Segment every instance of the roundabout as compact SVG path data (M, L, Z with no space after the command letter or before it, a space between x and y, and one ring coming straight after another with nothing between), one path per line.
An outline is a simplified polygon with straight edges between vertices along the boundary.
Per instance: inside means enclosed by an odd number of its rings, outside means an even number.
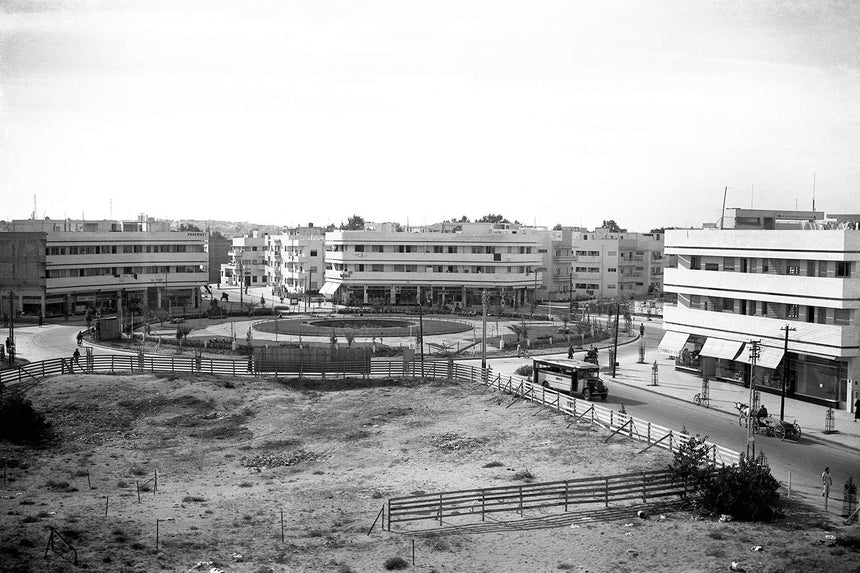
M357 337L405 337L412 336L418 332L420 321L416 318L397 317L391 318L359 318L355 317L343 318L311 318L274 319L254 324L253 329L261 332L288 335L313 336L340 336L351 335ZM427 336L459 333L472 330L472 324L450 320L430 319L424 318L423 323L423 335Z

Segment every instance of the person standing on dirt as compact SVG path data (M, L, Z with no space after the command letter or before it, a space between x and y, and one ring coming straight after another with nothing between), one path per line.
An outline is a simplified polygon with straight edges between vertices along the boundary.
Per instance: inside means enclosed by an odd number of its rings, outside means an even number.
M75 349L72 356L74 364L78 365L79 367L79 363L80 353L78 348L75 348Z
M832 479L829 467L825 467L824 471L821 476L822 480L822 485L823 489L822 492L822 496L829 498L829 492L832 485Z
M572 345L570 345L567 352L568 359L573 359L574 351Z

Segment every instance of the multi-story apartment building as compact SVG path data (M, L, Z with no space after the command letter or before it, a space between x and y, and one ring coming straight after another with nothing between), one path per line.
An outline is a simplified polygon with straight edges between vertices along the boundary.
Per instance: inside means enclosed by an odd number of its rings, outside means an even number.
M33 236L27 240L44 246L44 289L38 300L32 292L19 299L22 311L35 314L50 315L82 313L89 309L111 312L125 307L133 311L173 306L198 306L200 301L199 287L207 283L207 256L205 249L206 233L169 231L169 224L143 217L137 221L17 220L4 225L4 230Z
M46 233L38 232L0 232L0 315L14 317L24 312L36 315L43 311L45 298Z
M280 234L266 236L266 269L267 279L273 293L280 296L318 292L324 281L325 231L321 228L310 225L306 227L291 228Z
M721 228L666 231L666 253L677 255L678 267L665 270L665 290L677 293L677 306L664 308L665 336L659 348L678 357L677 367L719 379L747 384L750 378L750 340L761 341L755 376L757 387L780 393L784 380L788 395L824 404L845 406L856 391L856 382L860 377L860 266L860 232L857 224L834 220L822 222L821 212L772 212L731 209ZM845 215L841 221L860 221L860 216Z
M384 304L414 304L419 300L452 309L481 304L481 294L485 290L496 299L514 307L531 303L542 288L546 292L545 274L554 236L561 236L558 232L507 224L465 223L431 227L407 232L390 229L379 231L332 231L325 235L325 282L320 293L343 304L361 304L378 302Z
M572 283L574 296L578 298L629 298L661 293L663 289L663 271L665 259L663 253L663 232L646 233L612 232L604 228L598 228L591 232L585 231L573 234L573 268Z
M221 285L237 286L243 283L245 287L256 286L264 286L268 284L266 269L266 235L261 235L257 230L250 235L246 235L242 237L233 237L232 242L232 247L228 254L230 259L228 263L221 265ZM244 276L244 281L239 277Z

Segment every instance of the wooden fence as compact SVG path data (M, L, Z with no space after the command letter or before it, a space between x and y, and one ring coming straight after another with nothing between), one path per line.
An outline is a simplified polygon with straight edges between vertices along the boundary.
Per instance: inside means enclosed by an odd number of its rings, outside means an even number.
M575 421L584 421L606 428L610 433L606 441L618 435L643 442L647 445L642 451L655 447L673 452L690 439L690 434L675 431L583 399L578 399L535 384L525 379L497 374L491 370L454 362L453 360L416 362L388 361L372 361L368 372L366 361L332 363L332 370L311 373L313 378L386 377L442 378L481 384L512 396L513 400L526 399L569 416ZM19 368L0 371L0 385L37 381L48 376L72 373L154 372L191 373L236 376L272 375L303 378L308 375L300 369L291 371L260 370L251 357L239 360L185 356L148 355L141 353L135 355L83 355L78 362L70 358L57 358L28 364ZM739 462L740 453L710 442L705 442L710 449L710 462L715 465L732 465Z
M592 478L586 478L539 483L439 492L389 499L387 505L387 530L391 530L391 524L433 519L441 526L446 518L480 515L481 521L485 521L487 514L499 512L515 512L521 515L527 510L543 510L551 508L562 508L566 513L570 507L586 504L601 505L607 508L612 504L628 501L647 503L662 500L668 497L686 497L688 492L686 481L675 480L670 472L660 470Z

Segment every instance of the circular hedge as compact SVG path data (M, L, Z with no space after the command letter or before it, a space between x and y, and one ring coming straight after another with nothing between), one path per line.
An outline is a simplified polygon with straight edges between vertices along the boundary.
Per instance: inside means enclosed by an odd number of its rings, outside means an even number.
M254 329L262 332L306 336L331 336L333 331L336 337L350 333L357 337L393 337L414 335L419 327L419 320L415 318L397 318L387 319L350 317L341 319L333 318L324 319L306 318L272 320L253 325ZM423 332L425 336L464 332L472 329L471 325L465 323L434 319L423 319Z

